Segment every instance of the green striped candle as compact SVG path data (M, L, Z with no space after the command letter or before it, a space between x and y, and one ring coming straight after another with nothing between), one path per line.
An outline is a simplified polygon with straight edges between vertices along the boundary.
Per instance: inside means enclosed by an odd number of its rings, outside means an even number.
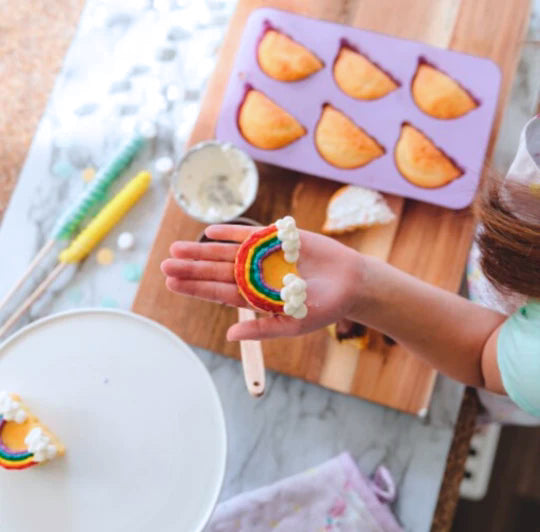
M70 239L93 208L98 204L103 202L110 186L119 176L122 172L131 162L145 143L145 137L137 132L132 138L119 148L118 152L114 156L104 167L99 170L94 178L84 190L76 201L58 220L54 227L51 235L51 239L56 240L65 240Z

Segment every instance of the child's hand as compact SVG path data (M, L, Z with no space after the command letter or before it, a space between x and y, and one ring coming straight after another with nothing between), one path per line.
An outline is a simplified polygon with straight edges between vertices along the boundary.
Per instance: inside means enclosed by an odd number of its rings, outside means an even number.
M229 330L227 336L228 340L257 339L304 334L323 327L349 315L355 302L355 297L362 279L363 265L362 255L332 239L315 233L300 230L301 250L298 265L299 274L307 283L307 300L308 316L300 320L281 315L263 317L256 320L235 324ZM200 243L179 241L172 244L170 251L173 258L165 260L160 267L167 277L166 284L171 291L235 306L248 306L239 292L234 279L234 261L239 245L230 243ZM206 234L210 239L232 242L241 242L259 228L230 225L215 225L207 228Z

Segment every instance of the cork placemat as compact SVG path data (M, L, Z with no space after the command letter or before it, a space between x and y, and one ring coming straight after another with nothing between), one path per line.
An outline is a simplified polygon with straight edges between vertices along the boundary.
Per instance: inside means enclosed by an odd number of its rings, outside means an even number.
M84 5L84 0L65 0L53 2L49 0L31 0L22 2L5 1L0 4L0 103L0 221L7 205L39 121L43 113L57 74L61 67L65 54L77 27L77 23Z

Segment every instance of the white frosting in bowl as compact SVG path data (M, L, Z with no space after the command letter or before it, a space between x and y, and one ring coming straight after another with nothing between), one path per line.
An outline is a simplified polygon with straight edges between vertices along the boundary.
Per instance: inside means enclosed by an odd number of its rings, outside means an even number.
M258 173L254 162L248 155L230 143L222 143L215 141L206 141L195 146L185 154L174 173L172 180L172 185L177 202L189 215L198 220L208 223L219 223L229 221L243 214L251 205L255 199L258 187Z

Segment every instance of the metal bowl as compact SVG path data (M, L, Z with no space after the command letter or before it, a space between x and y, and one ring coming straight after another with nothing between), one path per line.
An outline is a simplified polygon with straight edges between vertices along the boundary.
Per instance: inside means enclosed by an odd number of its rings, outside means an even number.
M257 195L259 182L259 177L257 168L252 158L246 153L230 143L224 143L214 140L207 140L199 143L184 153L184 154L178 162L171 178L171 187L178 205L191 217L201 222L209 224L229 222L239 217L243 214L251 207L255 200ZM248 178L252 180L251 195L243 201L237 212L235 212L231 215L219 218L202 216L190 209L188 204L182 199L183 194L182 183L179 176L182 166L189 157L195 152L200 151L209 146L216 146L222 149L233 150L242 158L245 166Z

